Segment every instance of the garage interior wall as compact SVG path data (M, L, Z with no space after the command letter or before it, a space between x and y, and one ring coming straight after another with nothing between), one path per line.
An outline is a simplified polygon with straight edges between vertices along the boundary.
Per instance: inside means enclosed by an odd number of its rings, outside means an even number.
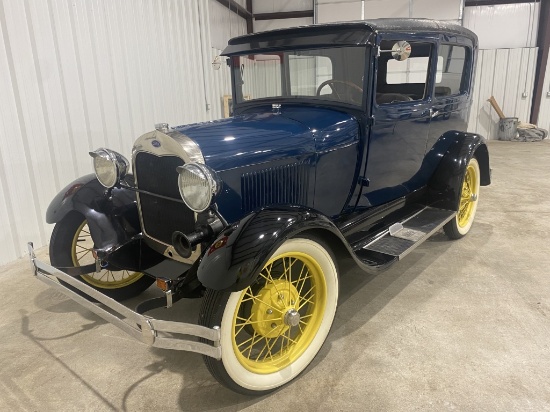
M516 117L525 122L529 122L534 91L534 79L538 48L536 47L540 7L540 3L519 3L491 6L465 7L464 26L476 32L479 38L480 50L477 64L475 85L469 123L469 131L478 133L491 139L497 139L499 117L487 100L493 94L507 117ZM540 127L549 127L548 121ZM544 119L541 112L540 120Z
M229 37L244 33L246 28L243 18L228 18L227 9L212 0L179 0L116 2L97 0L0 0L0 143L0 223L0 265L26 254L26 241L34 241L36 248L47 244L53 227L45 222L46 209L54 196L76 178L93 172L88 151L101 147L111 148L130 158L132 144L138 136L153 129L155 123L164 122L175 125L208 120L222 117L222 96L230 91L228 70L213 71L211 64L213 58Z

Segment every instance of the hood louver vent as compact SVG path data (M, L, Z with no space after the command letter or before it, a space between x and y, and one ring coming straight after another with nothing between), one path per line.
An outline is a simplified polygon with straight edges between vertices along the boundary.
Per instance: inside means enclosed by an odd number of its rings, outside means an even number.
M309 182L309 176L308 165L303 163L296 163L243 174L241 178L241 183L242 205L243 211L248 212L263 206L276 205L306 205L307 201Z

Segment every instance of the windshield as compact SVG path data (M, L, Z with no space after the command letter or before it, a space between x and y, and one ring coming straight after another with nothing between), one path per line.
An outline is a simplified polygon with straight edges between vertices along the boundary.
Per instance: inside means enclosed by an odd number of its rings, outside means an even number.
M244 55L232 57L233 74L235 79L237 102L275 98L301 98L341 102L361 106L363 101L363 80L365 60L365 47L339 47L308 50L298 50Z

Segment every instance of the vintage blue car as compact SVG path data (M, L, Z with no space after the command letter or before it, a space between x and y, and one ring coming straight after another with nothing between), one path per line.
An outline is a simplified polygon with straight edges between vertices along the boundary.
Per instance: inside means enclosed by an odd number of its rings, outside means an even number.
M138 138L133 147L131 163L118 153L103 147L91 153L95 172L71 183L53 199L45 219L55 225L50 244L51 266L36 259L30 243L29 248L35 275L133 336L152 346L203 353L208 369L219 382L238 393L255 394L267 393L294 379L315 357L329 333L336 312L339 287L337 257L351 256L363 271L374 274L390 267L441 228L453 240L468 234L474 220L481 186L490 184L489 154L483 137L466 132L477 48L477 35L462 27L437 21L385 19L301 27L247 35L232 39L223 53L232 74L234 117L210 122L174 127L159 123L153 131ZM160 320L143 314L156 307L170 307L181 298L202 298L198 324ZM155 282L164 294L142 303L134 311L118 302L142 292Z

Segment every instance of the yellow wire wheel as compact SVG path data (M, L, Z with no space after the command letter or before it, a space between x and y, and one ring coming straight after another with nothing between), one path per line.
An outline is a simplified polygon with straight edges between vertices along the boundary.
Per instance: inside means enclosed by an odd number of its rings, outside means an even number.
M445 226L445 231L448 236L454 239L460 238L468 233L474 221L479 200L480 184L480 168L477 160L474 156L469 162L464 173L463 179L460 191L460 199L456 217Z
M266 374L276 372L288 366L303 354L319 330L325 307L327 288L322 270L317 262L309 255L298 252L289 252L273 257L260 272L261 284L254 287L249 287L242 292L234 314L232 347L240 362L247 370L261 374Z
M221 383L231 387L245 393L268 391L283 385L298 375L313 359L326 339L335 315L338 295L338 277L336 267L330 252L321 243L305 238L289 239L278 248L262 269L256 282L242 291L230 293L221 320L221 334L222 362L210 362L209 369L223 367L223 373L212 373ZM224 376L232 380L231 385L224 381Z
M102 289L116 289L126 287L138 281L144 275L139 272L132 272L127 270L113 271L104 269L98 273L94 272L90 274L81 275L81 279L93 286ZM71 247L71 253L72 261L74 266L82 266L92 264L96 261L93 252L93 241L86 220L84 220L77 229L74 234Z

